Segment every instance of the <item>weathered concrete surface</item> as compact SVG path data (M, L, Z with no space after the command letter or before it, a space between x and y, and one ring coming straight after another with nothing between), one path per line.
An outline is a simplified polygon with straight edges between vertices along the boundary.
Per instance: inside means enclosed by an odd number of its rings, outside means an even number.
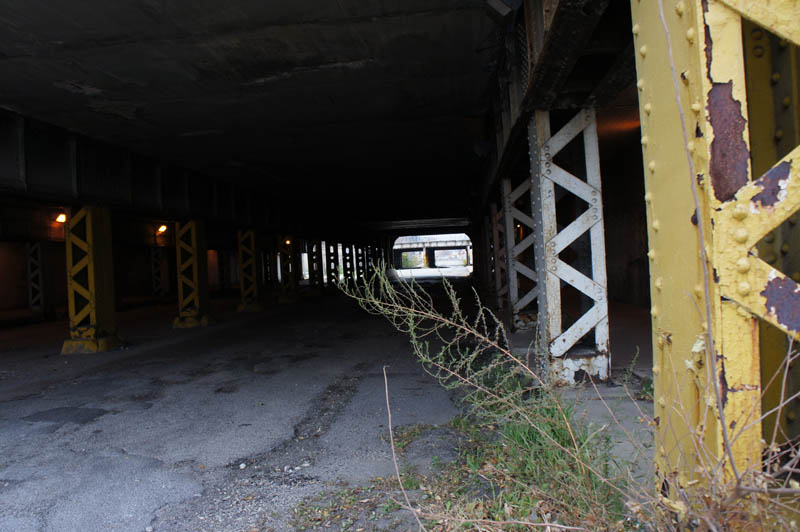
M150 526L159 531L287 530L291 505L337 481L356 483L394 472L386 432L382 366L388 363L394 424L445 424L456 412L446 393L412 359L405 339L378 318L368 316L342 299L327 299L274 309L252 316L221 315L221 323L206 330L172 331L155 323L167 323L168 309L139 318L155 326L149 338L140 329L138 346L112 353L66 359L56 354L58 328L43 325L18 348L0 352L0 531L137 531ZM1 337L4 346L12 345L8 336Z

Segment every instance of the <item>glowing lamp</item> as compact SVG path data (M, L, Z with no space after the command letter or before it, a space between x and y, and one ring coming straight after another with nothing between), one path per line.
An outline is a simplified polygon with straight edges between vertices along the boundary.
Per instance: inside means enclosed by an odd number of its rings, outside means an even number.
M291 241L287 239L285 242L286 245L290 245L291 243Z
M59 223L65 223L67 219L67 217L65 213L59 213L56 218L55 221Z
M157 233L161 234L166 232L167 230L167 226L163 224L157 228Z

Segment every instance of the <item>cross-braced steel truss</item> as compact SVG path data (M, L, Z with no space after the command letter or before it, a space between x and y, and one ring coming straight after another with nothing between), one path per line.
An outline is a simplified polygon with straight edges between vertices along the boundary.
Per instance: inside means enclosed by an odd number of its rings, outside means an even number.
M608 350L609 336L607 290L600 168L595 115L592 109L581 111L553 135L550 131L549 112L538 111L529 123L529 141L534 203L534 234L536 238L536 270L538 274L540 340L551 355L552 373L570 375L577 369L583 369L591 375L606 379L609 365ZM591 300L591 305L564 331L562 321L561 283L566 283ZM556 186L586 203L587 208L559 231L556 214ZM555 158L570 143L582 136L586 179L582 179L557 164ZM559 255L587 232L589 236L590 258L589 271L582 272L565 261ZM569 350L594 329L594 356L584 357L571 364L566 360Z
M504 308L507 295L508 295L508 281L506 255L505 240L505 229L504 216L503 212L498 210L496 204L490 205L490 217L492 228L493 261L495 277L495 287L494 294L496 298L496 303L498 308Z
M176 222L176 255L177 261L178 315L175 320L173 326L177 328L185 328L208 325L208 318L206 314L207 286L207 260L205 246L205 234L203 224L199 221L194 220L184 223Z
M331 241L326 241L326 257L327 280L328 286L335 286L339 281L339 244Z
M504 244L506 264L508 275L508 302L511 312L512 322L517 330L535 326L536 320L521 320L520 313L536 301L539 291L537 274L534 261L535 225L533 217L533 196L531 180L528 178L512 190L511 180L505 178L502 182L502 191L504 222L503 231L505 239Z
M254 230L239 230L237 234L238 246L239 278L240 282L241 300L239 307L240 311L258 310L261 308L260 303L260 285L258 261L259 255L256 243L256 238Z
M29 306L33 313L40 315L44 313L44 298L42 248L40 242L30 242L26 246L28 284L28 294Z

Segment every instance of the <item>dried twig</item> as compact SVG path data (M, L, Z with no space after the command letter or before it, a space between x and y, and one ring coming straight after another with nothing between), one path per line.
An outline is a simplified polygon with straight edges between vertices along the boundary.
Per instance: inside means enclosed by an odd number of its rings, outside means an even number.
M408 510L412 512L418 524L420 531L427 532L418 515L418 510L413 508L407 493L403 486L399 467L396 454L393 431L392 416L389 398L388 379L386 371L387 366L382 366L385 388L385 393L388 421L388 427L393 461L397 480L406 503Z

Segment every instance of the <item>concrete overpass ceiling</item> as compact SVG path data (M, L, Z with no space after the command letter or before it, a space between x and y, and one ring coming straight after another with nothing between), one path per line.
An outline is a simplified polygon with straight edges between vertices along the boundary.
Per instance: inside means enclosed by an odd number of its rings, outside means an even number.
M330 190L362 192L365 185L384 183L427 184L439 202L451 184L463 189L480 168L475 148L485 111L484 92L491 76L496 24L483 0L310 0L299 2L232 0L129 0L58 3L42 1L2 0L0 26L0 104L22 114L214 176L267 185L277 182L281 188L313 196L317 188L320 201L331 200Z

